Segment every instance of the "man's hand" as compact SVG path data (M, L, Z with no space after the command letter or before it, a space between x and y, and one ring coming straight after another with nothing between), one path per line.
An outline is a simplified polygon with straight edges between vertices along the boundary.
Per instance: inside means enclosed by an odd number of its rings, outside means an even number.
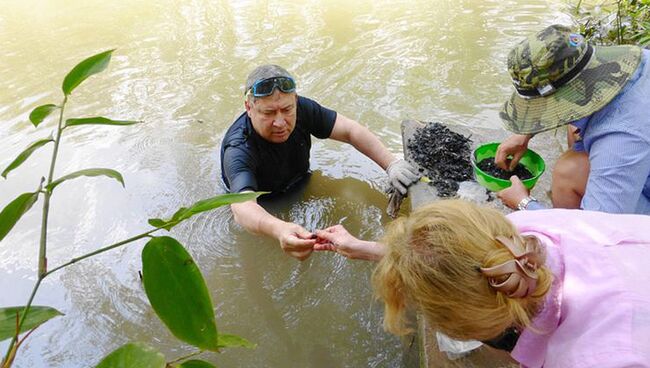
M506 139L498 146L495 158L496 165L502 169L512 171L515 167L527 149L528 143L532 137L532 135L523 135L515 134ZM512 156L511 160L508 156Z
M316 236L298 225L293 223L283 221L271 215L254 200L245 202L231 204L231 208L235 217L235 221L241 225L247 230L253 233L266 235L278 239L284 252L300 260L307 259L313 250L313 246L316 242Z
M417 169L403 159L398 159L391 163L386 169L391 185L403 195L407 195L407 188L419 179L421 175Z
M512 176L510 180L512 184L511 186L505 189L498 192L497 197L508 207L516 210L519 203L525 198L529 196L529 191L523 184L520 179L516 176Z
M313 248L316 243L316 239L314 235L299 225L285 222L279 230L276 236L280 243L281 247L285 253L301 261L307 259L313 251Z
M373 260L376 261L383 257L384 249L379 243L364 241L360 240L353 236L341 225L336 225L323 230L317 230L316 234L318 238L313 250L320 251L334 251L348 258L353 259Z

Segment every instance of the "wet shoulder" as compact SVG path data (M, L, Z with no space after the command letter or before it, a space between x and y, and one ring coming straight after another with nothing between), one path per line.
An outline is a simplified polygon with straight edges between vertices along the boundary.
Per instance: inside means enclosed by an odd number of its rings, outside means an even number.
M306 111L311 108L313 108L316 106L320 106L320 104L314 100L310 98L304 96L298 95L297 100L298 98L298 110L301 111Z
M222 141L222 149L229 147L233 147L241 145L245 143L249 139L251 132L252 127L248 116L245 111L236 119L226 132Z
M303 96L298 96L297 109L297 127L304 130L318 138L324 139L329 137L336 121L337 112L321 105L314 100Z

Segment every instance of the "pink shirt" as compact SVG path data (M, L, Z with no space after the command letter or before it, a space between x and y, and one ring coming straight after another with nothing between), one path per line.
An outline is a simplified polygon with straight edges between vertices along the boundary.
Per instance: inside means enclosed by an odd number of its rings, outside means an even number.
M518 211L507 216L522 233L537 236L547 245L547 264L555 276L551 290L540 312L532 321L537 333L529 328L524 330L511 354L522 366L531 368L588 367L610 368L619 367L650 367L650 216L638 215L616 215L590 211L553 209L536 211Z

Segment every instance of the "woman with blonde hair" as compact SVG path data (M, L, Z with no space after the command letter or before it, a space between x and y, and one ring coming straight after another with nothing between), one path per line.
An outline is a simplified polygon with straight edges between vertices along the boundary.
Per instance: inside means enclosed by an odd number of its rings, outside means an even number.
M415 210L409 217L399 219L390 224L381 243L362 241L352 236L340 225L319 231L316 249L335 251L351 258L380 261L372 277L376 294L385 304L384 326L396 335L410 331L405 311L409 306L419 309L433 328L453 338L464 340L475 339L510 352L512 357L526 367L650 367L650 215L616 215L587 211L558 209L534 211L521 211L504 216L501 212L458 200L448 200L433 203Z

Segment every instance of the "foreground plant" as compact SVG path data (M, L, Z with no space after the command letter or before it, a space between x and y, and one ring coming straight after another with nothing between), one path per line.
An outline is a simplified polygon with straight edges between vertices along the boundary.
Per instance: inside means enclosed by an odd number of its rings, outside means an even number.
M12 339L0 364L1 368L10 368L21 345L34 329L52 318L63 315L59 310L46 306L33 306L32 302L44 279L59 270L85 259L144 238L149 238L142 252L143 281L146 294L154 310L175 337L198 348L195 352L168 362L155 348L139 342L129 343L117 349L101 360L97 366L102 368L119 367L200 367L214 367L209 362L188 359L205 351L217 352L226 347L255 347L250 342L238 336L218 333L211 299L201 272L190 255L179 242L168 236L155 237L151 234L163 229L168 230L195 215L224 205L253 199L263 193L225 194L200 201L187 208L181 208L168 219L150 219L151 230L122 241L102 247L92 252L82 255L48 270L47 253L47 234L50 200L55 190L66 181L82 177L104 176L115 180L124 186L123 176L117 171L107 168L90 168L66 174L55 179L55 167L62 134L68 129L89 125L129 126L141 122L126 120L115 120L104 117L64 118L65 107L74 89L91 76L106 70L114 50L108 50L86 59L73 68L66 76L62 85L63 99L60 105L47 104L36 107L29 116L31 122L37 128L51 113L58 112L58 123L54 132L48 137L32 143L5 168L0 175L4 178L28 159L32 153L50 143L54 144L47 178L43 177L34 191L21 194L0 211L0 243L20 219L41 197L43 202L38 262L37 280L25 306L0 307L0 340Z

